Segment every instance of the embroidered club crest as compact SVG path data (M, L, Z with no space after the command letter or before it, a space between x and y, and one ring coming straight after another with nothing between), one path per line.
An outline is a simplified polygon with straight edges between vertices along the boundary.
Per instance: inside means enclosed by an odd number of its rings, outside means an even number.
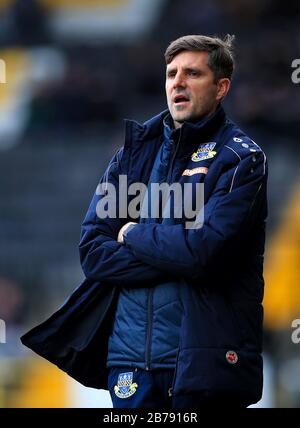
M209 142L201 145L200 146L197 151L198 152L193 153L192 157L191 158L192 161L197 162L208 159L212 158L215 156L217 152L212 150L215 146L217 144L213 142Z
M120 373L118 377L118 381L117 385L114 386L114 391L117 397L122 399L127 398L128 398L133 395L136 391L138 386L137 383L132 383L133 377L133 372L129 372L125 373Z

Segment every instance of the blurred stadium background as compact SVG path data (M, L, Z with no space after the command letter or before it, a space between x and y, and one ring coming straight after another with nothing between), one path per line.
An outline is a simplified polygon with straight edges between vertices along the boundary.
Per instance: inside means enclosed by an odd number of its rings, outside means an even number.
M300 1L283 2L275 0L0 0L0 55L2 71L0 87L0 319L6 323L6 343L0 343L0 407L108 407L112 405L107 393L85 388L22 346L19 340L21 334L51 314L83 279L77 248L81 223L97 183L113 153L123 144L123 117L142 121L165 108L163 52L170 41L184 34L236 34L237 68L231 93L225 103L228 114L265 150L269 159L269 216L265 271L265 379L263 400L257 405L265 407L300 407L300 345L292 342L292 321L300 318L300 207L299 140L300 84L294 84L291 79L293 59L300 58ZM0 341L4 342L3 332Z

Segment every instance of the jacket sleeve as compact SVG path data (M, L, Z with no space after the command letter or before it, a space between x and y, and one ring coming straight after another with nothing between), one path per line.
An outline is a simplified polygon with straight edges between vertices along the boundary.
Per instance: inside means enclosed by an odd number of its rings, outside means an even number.
M125 241L127 247L141 260L163 270L194 278L204 275L212 262L216 266L222 255L226 253L229 243L231 248L242 238L242 234L246 232L257 213L254 211L259 210L259 201L265 198L266 170L266 159L263 152L258 152L254 157L252 153L222 175L219 180L222 184L217 184L213 193L204 207L204 221L201 228L185 228L184 224L169 225L157 224L138 224L127 233Z
M81 265L84 273L87 279L92 279L116 285L134 286L147 285L148 280L153 286L158 279L158 281L167 276L166 273L137 258L130 249L117 242L118 232L123 225L128 222L128 219L115 216L101 218L97 214L97 205L104 196L96 190L82 225L79 247ZM117 196L118 194L118 178L122 171L121 163L123 148L121 148L115 155L110 162L106 171L101 179L97 190L101 185L104 190L108 183L115 186Z

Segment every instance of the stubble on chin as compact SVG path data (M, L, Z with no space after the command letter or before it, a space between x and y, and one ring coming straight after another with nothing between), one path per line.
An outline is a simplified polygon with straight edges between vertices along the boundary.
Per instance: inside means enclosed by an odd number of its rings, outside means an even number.
M183 106L177 105L179 106L175 106L175 111L182 111L186 109L186 108L187 107Z
M173 119L179 123L182 123L190 120L191 119L191 115L187 112L183 112L183 109L182 109L175 111L175 114L173 115ZM178 113L182 111L182 113L180 114L178 114Z
M177 120L178 122L182 122L187 120L188 119L190 115L188 111L186 111L186 107L184 106L176 106L173 110L173 116L174 120Z

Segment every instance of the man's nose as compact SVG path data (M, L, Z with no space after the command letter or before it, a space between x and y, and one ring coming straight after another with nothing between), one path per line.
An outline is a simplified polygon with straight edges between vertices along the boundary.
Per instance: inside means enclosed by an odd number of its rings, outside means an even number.
M186 86L186 82L185 77L182 73L177 73L174 79L173 83L173 87L176 88L180 87L184 87Z

